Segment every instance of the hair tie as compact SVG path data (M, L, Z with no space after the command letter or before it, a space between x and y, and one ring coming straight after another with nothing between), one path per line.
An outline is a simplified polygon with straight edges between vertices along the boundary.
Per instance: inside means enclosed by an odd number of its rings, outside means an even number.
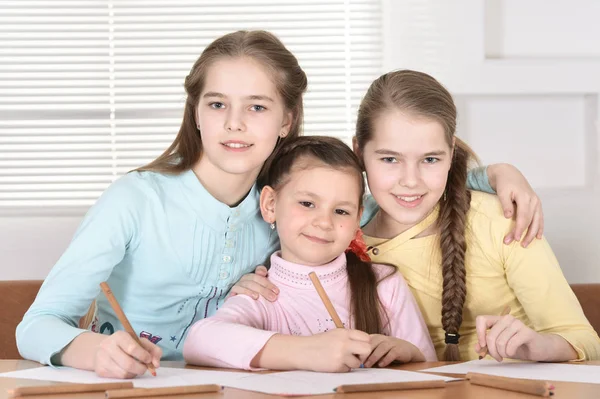
M459 344L459 342L460 334L456 333L445 333L445 344Z
M352 252L357 255L360 260L364 262L372 262L367 252L367 246L363 238L363 234L361 229L358 229L354 238L350 243L348 247L345 252Z

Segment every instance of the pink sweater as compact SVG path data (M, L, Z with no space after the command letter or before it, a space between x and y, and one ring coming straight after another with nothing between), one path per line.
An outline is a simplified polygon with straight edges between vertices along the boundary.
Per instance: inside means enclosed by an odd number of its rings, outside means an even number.
M199 321L192 326L184 344L183 353L186 361L192 364L228 368L251 369L250 363L272 336L278 333L290 335L307 336L324 332L336 328L308 275L313 270L317 275L346 328L351 328L350 314L349 287L347 283L346 258L344 253L327 265L312 267L290 263L282 259L277 253L272 255L268 279L281 290L276 302L270 302L262 297L256 300L244 295L230 297L213 316ZM378 285L379 296L390 322L385 334L409 341L420 349L428 362L437 360L436 353L419 309L403 277L390 267L374 264L373 267L378 280L393 271L393 274Z

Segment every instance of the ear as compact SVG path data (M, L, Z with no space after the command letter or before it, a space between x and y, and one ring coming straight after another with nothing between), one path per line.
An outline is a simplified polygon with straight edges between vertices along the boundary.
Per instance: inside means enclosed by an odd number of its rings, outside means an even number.
M261 191L260 200L260 206L261 214L264 220L268 223L274 223L275 221L276 192L273 188L269 186L265 186Z
M361 207L358 213L358 226L359 230L361 228L360 223L361 219L362 221L362 216L364 211L364 207Z
M294 115L292 111L286 113L284 117L283 122L279 136L284 139L289 133L291 129L292 123L294 119Z
M352 147L355 154L360 158L361 158L361 155L356 136L353 136L352 139Z

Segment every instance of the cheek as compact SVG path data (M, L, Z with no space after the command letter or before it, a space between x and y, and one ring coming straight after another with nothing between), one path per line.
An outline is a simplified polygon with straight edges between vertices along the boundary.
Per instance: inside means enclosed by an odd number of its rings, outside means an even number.
M439 170L433 170L425 175L425 182L430 190L443 192L445 189L447 181L447 170L443 168L439 168Z

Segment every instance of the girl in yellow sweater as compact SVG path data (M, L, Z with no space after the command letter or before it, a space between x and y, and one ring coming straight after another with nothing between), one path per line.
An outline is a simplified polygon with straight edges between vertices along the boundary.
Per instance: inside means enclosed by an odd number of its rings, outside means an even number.
M404 70L385 74L373 82L360 106L354 148L364 164L372 199L365 204L365 212L372 217L364 229L372 262L396 265L410 286L423 314L439 358L447 360L475 359L486 350L497 360L512 358L540 361L600 359L600 339L585 317L579 304L563 275L546 239L534 240L526 250L516 241L506 246L502 240L511 227L512 221L504 217L500 203L496 196L466 190L467 166L476 157L466 144L456 137L456 110L451 94L433 78L423 73ZM509 306L510 315L499 316ZM369 359L364 366L372 366Z

